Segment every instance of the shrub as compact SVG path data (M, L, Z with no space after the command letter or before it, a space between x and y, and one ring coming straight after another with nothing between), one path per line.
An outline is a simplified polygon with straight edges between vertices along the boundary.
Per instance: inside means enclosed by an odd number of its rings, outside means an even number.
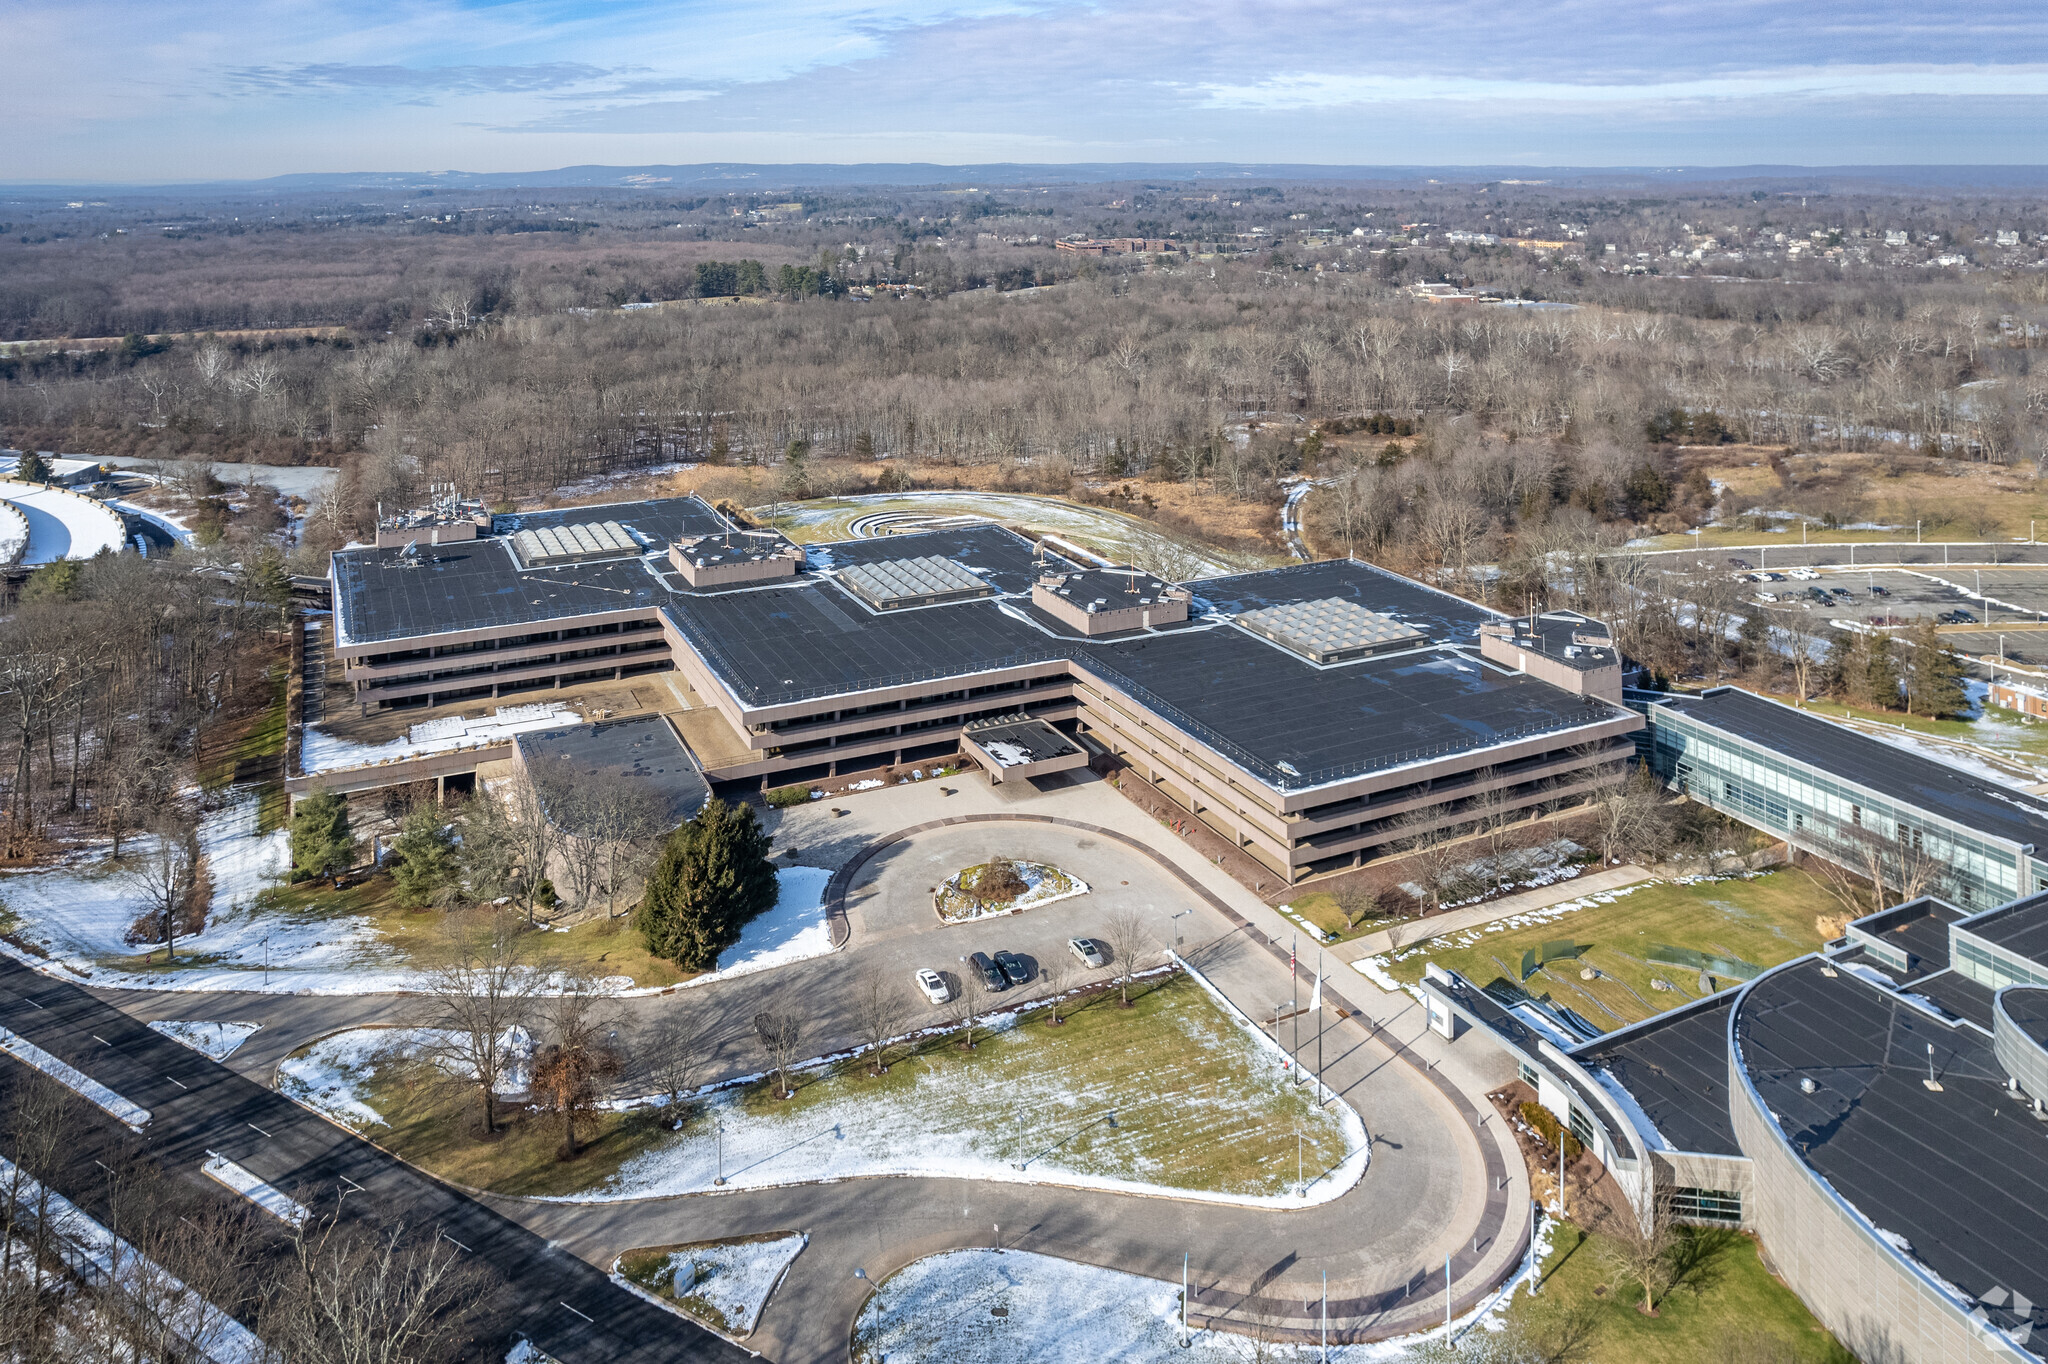
M1583 1150L1582 1143L1559 1120L1548 1108L1537 1102L1531 1101L1522 1104L1519 1111L1522 1118L1538 1135L1546 1145L1556 1151L1561 1141L1566 1163L1576 1162Z
M1024 894L1028 887L1015 863L1007 859L998 859L986 865L973 888L976 895L983 900L995 902L1013 901Z
M784 808L805 803L809 798L810 789L807 785L799 784L775 788L766 793L766 800L771 807Z

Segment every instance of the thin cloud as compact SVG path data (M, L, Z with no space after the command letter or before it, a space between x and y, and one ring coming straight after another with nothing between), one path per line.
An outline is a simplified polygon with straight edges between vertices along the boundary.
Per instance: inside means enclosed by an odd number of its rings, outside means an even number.
M308 64L230 68L225 74L225 84L244 94L301 94L311 92L427 92L449 95L474 94L539 93L592 84L621 73L624 68L608 68L580 63L556 62L526 65L463 65L435 66Z

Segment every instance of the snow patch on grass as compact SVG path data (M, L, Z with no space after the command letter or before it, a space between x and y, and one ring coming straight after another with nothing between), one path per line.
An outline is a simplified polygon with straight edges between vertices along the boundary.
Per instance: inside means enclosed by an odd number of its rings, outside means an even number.
M1123 1364L1237 1364L1256 1359L1282 1364L1319 1364L1325 1357L1319 1343L1258 1344L1244 1335L1200 1328L1181 1333L1180 1285L1031 1252L973 1249L946 1252L915 1261L880 1284L881 1311L864 1306L856 1323L852 1355L863 1364L881 1358L944 1359L950 1364L1011 1364L1019 1360L1113 1360ZM1500 1330L1513 1295L1548 1254L1551 1220L1544 1217L1530 1254L1508 1283L1449 1328L1454 1339L1474 1329ZM1434 1341L1439 1349L1446 1330L1441 1326L1427 1332L1389 1341L1328 1347L1331 1364L1403 1364L1421 1357L1419 1348ZM1307 1317L1287 1325L1314 1329Z
M830 934L822 899L833 874L830 869L801 866L777 868L778 898L774 907L743 926L740 941L720 954L717 969L684 982L688 987L765 970L828 953L831 949Z
M768 1300L809 1238L801 1233L761 1239L703 1243L676 1248L643 1273L627 1273L626 1266L636 1255L621 1256L611 1277L622 1285L640 1288L666 1306L677 1306L707 1319L712 1326L737 1337L752 1333ZM710 1309L709 1314L691 1310L700 1305Z
M218 1062L223 1062L260 1028L261 1024L191 1021L160 1020L147 1023L149 1028L185 1045Z
M429 1054L447 1035L432 1029L365 1028L349 1030L324 1038L287 1058L278 1068L277 1090L351 1128L366 1129L387 1125L365 1096L376 1069L385 1063L411 1061ZM501 1101L520 1102L529 1097L534 1041L526 1029L515 1025L500 1038L501 1075L493 1090ZM444 1050L435 1062L452 1074L467 1078L475 1074L471 1066L450 1061Z

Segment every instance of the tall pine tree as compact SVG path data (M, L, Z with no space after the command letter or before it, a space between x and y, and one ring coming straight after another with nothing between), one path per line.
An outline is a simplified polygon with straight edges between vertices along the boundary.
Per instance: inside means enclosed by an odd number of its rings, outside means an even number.
M746 923L775 905L779 888L768 860L772 839L760 826L751 806L714 799L668 837L634 919L650 953L691 971L712 970L721 951L737 942Z
M1924 619L1907 634L1908 654L1906 693L1908 711L1938 718L1959 713L1969 708L1962 663L1944 647L1932 621Z

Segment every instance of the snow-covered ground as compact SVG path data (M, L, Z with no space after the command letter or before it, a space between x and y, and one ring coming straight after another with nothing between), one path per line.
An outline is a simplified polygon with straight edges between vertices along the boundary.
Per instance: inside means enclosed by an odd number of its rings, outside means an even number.
M614 1269L613 1280L638 1292L648 1288L667 1291L677 1300L697 1299L714 1310L725 1331L736 1336L751 1334L768 1300L789 1267L807 1243L808 1236L798 1233L761 1240L730 1241L695 1245L671 1252L649 1285L637 1284ZM649 1292L656 1302L665 1301Z
M0 951L34 966L50 966L101 987L191 991L247 990L274 993L343 994L387 992L407 988L410 974L394 960L369 919L358 916L317 916L258 911L257 895L289 870L289 837L281 830L258 834L256 794L244 792L232 805L207 815L199 831L200 846L214 889L205 925L198 935L180 938L176 950L196 963L173 972L139 973L100 966L104 958L129 956L145 949L123 941L140 910L140 895L108 858L104 844L82 851L55 867L0 876L0 900L20 921L15 935L44 949L41 958L0 941Z
M27 518L21 511L5 501L0 499L0 565L12 565L26 550L30 532Z
M684 983L694 986L769 969L830 952L830 935L822 899L833 873L829 869L799 866L777 868L778 898L776 906L745 925L739 942L720 954L717 969Z
M120 552L126 542L126 531L120 516L96 500L59 488L0 483L0 497L18 509L27 521L30 541L21 563L33 566L65 559L89 559L104 549Z
M1325 1357L1320 1344L1263 1344L1230 1332L1195 1329L1184 1338L1180 1330L1180 1285L1031 1252L974 1249L947 1252L915 1261L879 1284L879 1311L873 1301L861 1311L854 1332L860 1358L944 1359L949 1364L1011 1364L1024 1360L1114 1361L1118 1364L1235 1364L1256 1360L1280 1364L1319 1364ZM1544 1218L1532 1255L1504 1287L1451 1326L1453 1336L1502 1328L1513 1296L1548 1252L1551 1220ZM1417 1347L1444 1337L1442 1326L1420 1335L1373 1344L1329 1346L1327 1357L1333 1364L1398 1364L1418 1358Z
M160 1020L147 1023L148 1027L201 1053L214 1061L223 1062L260 1028L261 1024L247 1023Z
M202 1164L201 1172L248 1200L264 1211L295 1228L302 1226L310 1218L310 1211L276 1187L262 1180L246 1168L215 1154Z
M1234 1054L1240 1063L1230 1085L1209 1081L1191 1086L1166 1103L1151 1084L1144 1093L1054 1071L1037 1061L1033 1047L994 1049L970 1066L941 1066L921 1073L912 1084L867 1093L849 1081L829 1096L790 1107L745 1105L733 1087L711 1094L683 1132L631 1159L601 1188L563 1201L620 1201L713 1191L721 1171L730 1190L892 1175L916 1175L1064 1185L1278 1208L1311 1206L1337 1198L1362 1176L1370 1151L1364 1124L1347 1105L1310 1108L1252 1026L1219 1011L1190 1006L1170 1016L1185 1033L1188 1055ZM1291 1150L1284 1167L1244 1175L1237 1189L1189 1189L1154 1143L1161 1123L1202 1148L1243 1130L1247 1114L1299 1110L1311 1140L1345 1152L1333 1169L1307 1169L1307 1189L1296 1192ZM363 1083L380 1057L406 1045L403 1032L367 1029L338 1034L280 1068L280 1088L350 1126L366 1128L384 1121L363 1098ZM723 1123L722 1162L712 1123ZM1112 1112L1123 1120L1114 1128L1102 1120ZM1015 1021L997 1016L991 1028Z
M414 988L413 971L393 954L372 920L364 916L310 914L257 908L258 896L289 871L289 834L282 830L258 834L256 796L245 792L233 804L208 815L200 827L200 847L212 880L211 906L201 933L178 940L177 951L195 963L172 972L141 973L102 966L104 959L133 956L151 945L130 945L123 938L140 913L140 894L109 859L104 844L81 852L54 867L0 876L0 904L17 917L16 938L43 948L43 957L0 940L0 954L101 987L199 992L228 991L322 995L392 993ZM832 872L815 867L785 867L777 870L780 892L777 907L745 926L740 942L721 955L719 970L691 980L692 985L759 971L826 953L832 949L821 898ZM633 993L630 978L618 976L607 982L622 993Z
M385 1125L383 1117L361 1097L379 1063L417 1058L423 1047L441 1040L434 1030L392 1027L353 1029L325 1037L280 1063L277 1074L278 1091L361 1131ZM509 1058L494 1089L499 1099L516 1103L528 1097L534 1044L528 1030L515 1026L500 1039L501 1055ZM467 1064L454 1065L444 1052L437 1065L473 1078L475 1069Z
M374 765L431 754L450 752L501 742L517 734L533 730L581 723L581 717L571 708L557 701L495 708L491 715L475 717L445 716L412 726L405 737L374 745L344 740L311 725L304 730L301 766L306 774Z

